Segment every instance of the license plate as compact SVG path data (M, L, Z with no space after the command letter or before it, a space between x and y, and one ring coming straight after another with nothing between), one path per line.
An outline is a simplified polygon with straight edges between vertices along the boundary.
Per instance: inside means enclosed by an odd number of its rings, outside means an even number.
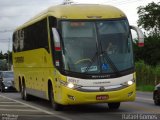
M96 98L96 100L105 100L109 99L109 96L107 95L97 95Z

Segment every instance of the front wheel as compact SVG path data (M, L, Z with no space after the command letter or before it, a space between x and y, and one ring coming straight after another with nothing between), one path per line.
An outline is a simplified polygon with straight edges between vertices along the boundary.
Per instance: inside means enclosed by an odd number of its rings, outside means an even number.
M53 90L53 88L51 84L49 91L49 97L51 98L49 98L52 106L54 110L59 111L63 109L63 106L55 102Z
M120 107L120 102L115 102L117 103L108 103L108 105L109 109L116 110Z

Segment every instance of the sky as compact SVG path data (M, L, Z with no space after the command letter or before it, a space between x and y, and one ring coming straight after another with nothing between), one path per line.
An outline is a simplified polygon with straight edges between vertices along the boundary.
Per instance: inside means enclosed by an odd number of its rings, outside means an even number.
M63 3L63 0L0 0L0 52L6 53L9 49L10 52L12 49L12 36L14 29L24 23L31 18L41 11L46 9L51 6L56 5ZM137 12L137 7L142 6L144 6L153 1L154 3L160 2L160 0L72 0L72 1L77 3L102 4L112 5L122 10L127 16L130 24L133 25L137 26L138 15Z

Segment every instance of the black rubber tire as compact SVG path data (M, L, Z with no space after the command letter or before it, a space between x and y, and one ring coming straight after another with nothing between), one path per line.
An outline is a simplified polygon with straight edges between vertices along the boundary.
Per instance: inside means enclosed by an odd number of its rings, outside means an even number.
M160 105L160 100L158 98L158 94L156 92L154 95L154 104L156 105Z
M27 95L26 89L25 82L22 83L21 92L21 97L22 99L27 101L31 100L31 97L28 93Z
M52 106L53 109L57 111L61 111L63 109L63 105L59 104L55 102L54 97L53 89L52 84L49 89L49 96L50 102Z
M115 102L117 103L108 103L108 105L109 109L114 110L115 110L119 109L120 105L120 102Z

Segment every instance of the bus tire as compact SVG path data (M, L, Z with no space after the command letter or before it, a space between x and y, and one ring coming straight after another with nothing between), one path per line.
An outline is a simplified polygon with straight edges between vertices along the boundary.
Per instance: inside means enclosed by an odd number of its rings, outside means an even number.
M50 85L49 94L49 98L52 108L57 111L61 111L63 109L63 105L56 103L54 97L53 89L52 85Z
M25 81L22 81L21 92L21 97L22 99L27 101L31 100L31 97L28 93L27 95L26 88Z
M114 103L108 103L108 105L109 109L114 110L115 110L119 109L120 105L120 102L116 102Z

